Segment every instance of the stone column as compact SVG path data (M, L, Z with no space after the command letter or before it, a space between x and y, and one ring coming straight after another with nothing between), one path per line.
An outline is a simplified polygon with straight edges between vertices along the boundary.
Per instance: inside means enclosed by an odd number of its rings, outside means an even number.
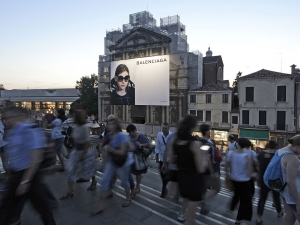
M149 56L152 56L152 48L150 48L149 51Z
M161 55L164 55L164 47L161 47Z

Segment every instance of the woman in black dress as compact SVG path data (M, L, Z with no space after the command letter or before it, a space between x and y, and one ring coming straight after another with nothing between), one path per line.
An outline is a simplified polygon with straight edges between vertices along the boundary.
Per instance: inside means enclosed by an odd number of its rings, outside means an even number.
M205 172L209 162L208 155L206 152L200 149L202 143L198 141L192 136L192 134L196 127L197 123L196 117L192 115L188 115L181 120L178 128L177 135L171 150L171 161L176 161L178 166L179 172L178 181L180 194L184 198L183 203L183 209L181 213L185 215L185 208L187 208L186 216L186 220L184 224L188 225L195 224L195 214L198 204L202 200L204 183L202 174Z

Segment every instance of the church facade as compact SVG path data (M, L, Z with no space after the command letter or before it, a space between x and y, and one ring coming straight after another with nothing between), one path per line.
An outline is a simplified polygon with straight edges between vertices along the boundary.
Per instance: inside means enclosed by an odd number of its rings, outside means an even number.
M98 90L99 92L99 117L102 121L106 120L108 115L113 114L120 119L124 127L130 123L134 123L140 132L149 134L158 132L162 123L167 122L171 127L175 127L179 119L188 114L188 91L193 90L202 86L203 58L201 52L189 52L187 37L185 33L185 26L180 21L179 16L168 17L160 19L160 26L156 26L156 21L148 11L145 11L129 15L129 24L124 24L122 30L107 31L104 41L105 49L105 55L100 55L98 64L99 86ZM111 62L115 61L156 56L164 56L169 55L169 74L162 74L162 76L169 76L169 86L170 102L169 106L147 105L112 105L110 101ZM156 85L161 85L158 78Z

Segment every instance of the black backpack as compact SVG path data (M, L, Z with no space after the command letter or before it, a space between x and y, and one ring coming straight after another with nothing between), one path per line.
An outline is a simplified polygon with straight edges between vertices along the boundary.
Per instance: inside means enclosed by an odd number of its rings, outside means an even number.
M71 136L73 129L73 124L72 126L68 126L68 128L67 128L64 140L64 146L67 148L71 149L73 146L73 141L71 137Z

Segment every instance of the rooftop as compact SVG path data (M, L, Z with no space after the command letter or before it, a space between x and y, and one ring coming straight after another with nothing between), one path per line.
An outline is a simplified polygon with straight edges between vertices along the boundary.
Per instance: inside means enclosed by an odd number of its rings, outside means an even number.
M288 77L294 78L295 76L295 75L283 73L272 71L263 69L256 72L252 73L251 74L240 77L240 79L244 79L251 78L255 79L264 78L290 78Z
M228 88L225 88L219 85L212 83L210 83L208 84L193 90L191 91L232 91Z
M215 63L221 58L220 54L219 56L211 56L203 57L203 63Z

